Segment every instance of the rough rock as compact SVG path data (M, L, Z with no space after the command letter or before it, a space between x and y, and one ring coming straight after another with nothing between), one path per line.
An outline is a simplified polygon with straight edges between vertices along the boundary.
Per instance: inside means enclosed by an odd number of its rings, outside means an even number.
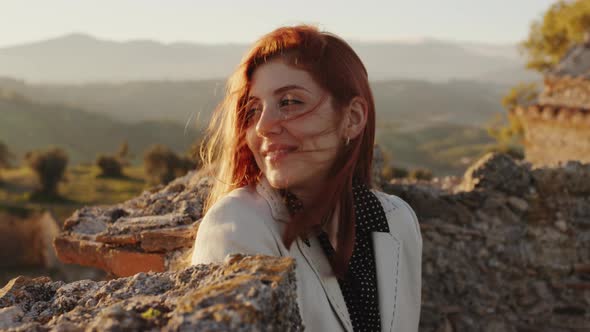
M195 174L191 172L185 176L177 179L164 187L158 187L151 191L145 191L140 196L118 205L85 207L75 212L64 224L64 231L54 240L54 246L59 257L63 262L98 267L116 276L129 276L139 272L148 271L162 272L170 269L178 258L182 259L193 244L198 225L197 221L202 217L202 205L210 184L208 178L203 178L190 186L189 183Z
M45 277L33 279L21 277L12 280L0 292L0 329L13 331L202 331L303 331L296 299L295 264L293 259L262 256L250 256L234 255L228 257L225 263L193 266L175 272L153 273L140 273L130 277L98 282L83 280L67 284L60 281L54 282Z
M516 161L505 155L491 154L481 159L461 178L435 179L431 182L402 180L384 184L382 190L399 196L411 204L419 217L423 237L423 286L420 331L590 331L590 164L573 162L557 167L534 167L529 163ZM181 255L182 251L161 243L150 246L135 233L148 231L163 234L176 227L186 227L190 224L176 225L189 221L178 217L180 208L166 205L181 193L192 193L192 197L201 197L207 189L202 179L194 176L189 183L195 183L176 191L164 188L144 195L135 211L129 201L119 206L125 213L109 207L98 208L87 214L78 214L77 219L93 226L68 229L62 238L73 246L56 245L62 248L61 258L68 252L79 259L92 257L91 253L99 243L105 254L95 253L96 261L86 260L86 264L100 266L114 273L118 271L115 263L105 264L108 259L116 261L108 252L135 253L140 256L119 260L136 263L134 270L154 270L147 259L148 255L160 256L159 266L163 270L172 268L170 255ZM149 219L150 213L162 212L175 224L157 223L158 217ZM136 215L146 220L157 220L146 225L127 222ZM127 223L114 230L113 215ZM113 322L121 316L115 312L104 312ZM192 243L193 232L186 241L186 247ZM77 244L91 242L89 249ZM192 215L193 224L197 224L198 215ZM72 225L81 225L76 219L72 217ZM165 238L154 235L154 241ZM17 311L6 313L17 317ZM200 198L194 198L197 207ZM96 234L109 235L100 238Z
M486 155L469 170L459 185L445 190L423 183L393 182L384 188L387 192L399 195L414 208L420 221L423 239L423 263L421 331L590 331L590 213L590 164L572 162L562 167L533 168L530 164L513 160L506 155Z
M510 157L504 154L489 153L468 168L465 174L462 185L464 190L468 191L479 188L490 190L497 190L515 194L522 194L524 190L528 188L530 184L531 178L526 169L519 165Z

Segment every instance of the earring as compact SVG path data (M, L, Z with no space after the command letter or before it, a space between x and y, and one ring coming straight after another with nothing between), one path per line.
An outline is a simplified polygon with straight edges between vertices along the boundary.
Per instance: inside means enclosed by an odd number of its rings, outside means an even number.
M350 137L347 137L346 140L345 145L348 146L350 142Z

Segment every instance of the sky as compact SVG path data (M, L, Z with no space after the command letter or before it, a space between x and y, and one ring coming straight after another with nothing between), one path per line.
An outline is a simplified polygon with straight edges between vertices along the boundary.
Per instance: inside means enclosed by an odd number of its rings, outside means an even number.
M103 39L122 41L141 39L150 39L166 43L179 42L223 43L249 43L279 26L303 23L313 24L350 40L374 41L403 40L413 41L428 38L457 41L470 41L497 44L515 43L525 38L532 20L540 18L542 14L555 0L342 0L335 1L329 0L250 0L246 1L212 0L38 0L0 0L0 47L15 45L57 37L72 33L84 33Z

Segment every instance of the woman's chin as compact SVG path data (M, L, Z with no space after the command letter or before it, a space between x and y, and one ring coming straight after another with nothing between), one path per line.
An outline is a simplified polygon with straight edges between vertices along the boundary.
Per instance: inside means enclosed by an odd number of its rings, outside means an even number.
M280 189L285 189L290 187L289 183L286 179L274 177L267 177L269 183L273 188Z
M293 178L291 177L286 176L280 172L273 171L275 172L270 172L266 174L265 175L269 183L273 188L280 189L286 189L292 187L294 184Z

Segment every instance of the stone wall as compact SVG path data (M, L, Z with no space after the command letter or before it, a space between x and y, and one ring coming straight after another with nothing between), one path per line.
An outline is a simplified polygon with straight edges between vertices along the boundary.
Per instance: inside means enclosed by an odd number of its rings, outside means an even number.
M539 103L543 105L571 108L577 108L590 109L590 80L584 77L568 77L560 76L552 77L550 76L545 78L544 83L544 88L539 97Z
M544 168L532 169L529 164L520 164L504 155L488 155L473 166L462 180L461 184L448 190L442 190L427 183L417 184L390 183L384 190L398 195L410 203L419 217L424 244L421 331L590 331L590 165L571 162L561 168Z
M505 155L494 154L485 157L472 166L464 177L425 182L398 182L381 184L384 191L402 196L414 208L419 218L424 241L423 264L423 298L420 331L590 331L590 165L572 162L557 168L534 168L529 164L515 161ZM208 181L191 174L153 192L146 192L136 199L115 206L81 209L67 222L65 231L55 242L60 256L79 263L101 267L116 275L128 275L143 269L157 271L179 268L182 256L192 245L203 197L208 187ZM146 284L161 274L141 275ZM154 256L159 257L158 265L151 264ZM123 284L134 278L119 279Z
M554 166L572 160L578 160L583 162L590 163L590 111L583 109L534 105L526 108L517 108L512 114L516 115L523 125L525 134L525 156L526 160L537 166Z

